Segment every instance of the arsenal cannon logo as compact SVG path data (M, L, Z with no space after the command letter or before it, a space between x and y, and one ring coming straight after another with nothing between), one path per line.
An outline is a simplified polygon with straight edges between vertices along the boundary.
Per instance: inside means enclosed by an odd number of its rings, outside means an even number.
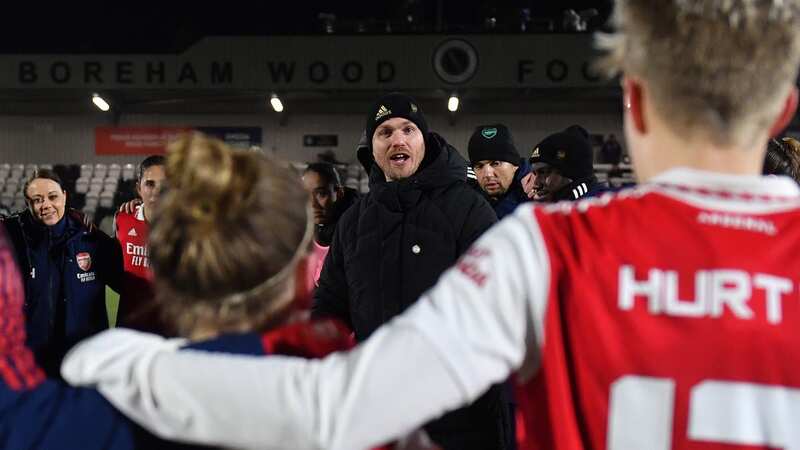
M76 260L78 265L84 272L89 270L91 267L91 255L87 252L81 252L76 255Z

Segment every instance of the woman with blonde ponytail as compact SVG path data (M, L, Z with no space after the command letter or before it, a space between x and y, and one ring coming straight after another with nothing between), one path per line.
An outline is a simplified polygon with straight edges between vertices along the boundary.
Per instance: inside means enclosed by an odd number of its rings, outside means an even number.
M308 216L308 197L295 174L257 153L232 150L219 141L194 133L171 145L166 167L168 186L153 221L150 256L155 276L157 299L168 323L173 324L179 334L196 339L221 332L238 332L264 329L285 319L295 291L294 276L304 262L313 235Z

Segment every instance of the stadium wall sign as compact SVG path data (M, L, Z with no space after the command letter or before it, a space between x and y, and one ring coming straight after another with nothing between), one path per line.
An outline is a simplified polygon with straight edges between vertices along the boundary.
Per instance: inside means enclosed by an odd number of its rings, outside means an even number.
M595 55L590 34L521 34L517 35L450 36L434 35L397 36L392 35L206 38L179 55L0 55L0 88L21 88L210 89L278 89L284 91L299 90L412 88L416 89L452 87L501 88L593 87L606 83L591 73L590 64Z
M116 127L104 126L95 128L95 155L141 155L164 154L168 143L184 133L197 130L221 140L232 146L245 149L262 144L262 129L258 127L199 127L195 126L181 127Z

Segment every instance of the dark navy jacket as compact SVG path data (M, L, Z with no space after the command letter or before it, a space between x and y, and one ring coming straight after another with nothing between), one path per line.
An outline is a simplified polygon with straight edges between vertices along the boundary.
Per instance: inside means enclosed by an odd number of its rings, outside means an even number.
M0 375L0 449L78 449L82 450L101 449L119 450L140 449L188 449L197 447L162 440L149 433L125 417L94 389L70 387L61 382L50 379L44 380L40 371L30 364L22 364L7 357L6 362L13 362L8 370L19 371L26 370L35 376L30 376L21 384L13 382L19 378ZM190 346L195 349L254 355L265 355L259 334L246 334L225 337Z
M494 210L499 220L512 213L520 204L532 201L525 193L522 186L522 178L531 173L531 166L526 158L521 158L519 165L512 182L505 195L497 200L487 197L487 199Z
M118 291L122 272L122 259L118 243L97 229L90 230L68 211L59 223L50 227L35 221L28 210L3 220L24 282L27 345L33 350L38 362L48 374L56 375L63 355L76 342L108 327L105 300L105 288L106 284Z
M94 389L72 387L51 379L45 380L43 374L35 366L29 352L19 344L18 351L3 358L11 374L0 371L0 449L78 449L82 450L181 449L193 449L201 447L162 440L146 431L125 417ZM215 339L190 345L188 349L249 355L283 354L305 357L321 357L335 350L343 350L351 346L349 333L343 325L337 327L341 334L321 342L313 324L299 324L281 328L263 335L253 333L223 336ZM7 321L0 318L0 324L6 325Z

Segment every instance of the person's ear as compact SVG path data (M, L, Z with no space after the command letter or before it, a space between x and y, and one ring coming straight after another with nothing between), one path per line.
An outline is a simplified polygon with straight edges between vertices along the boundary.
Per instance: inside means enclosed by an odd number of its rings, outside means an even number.
M336 197L335 196L334 202L339 200L343 198L345 194L345 187L340 185L335 188L334 192Z
M645 98L643 86L640 81L630 77L624 77L622 82L623 88L623 99L625 111L629 118L631 123L639 134L643 134L647 132L647 125L644 110L644 104Z

